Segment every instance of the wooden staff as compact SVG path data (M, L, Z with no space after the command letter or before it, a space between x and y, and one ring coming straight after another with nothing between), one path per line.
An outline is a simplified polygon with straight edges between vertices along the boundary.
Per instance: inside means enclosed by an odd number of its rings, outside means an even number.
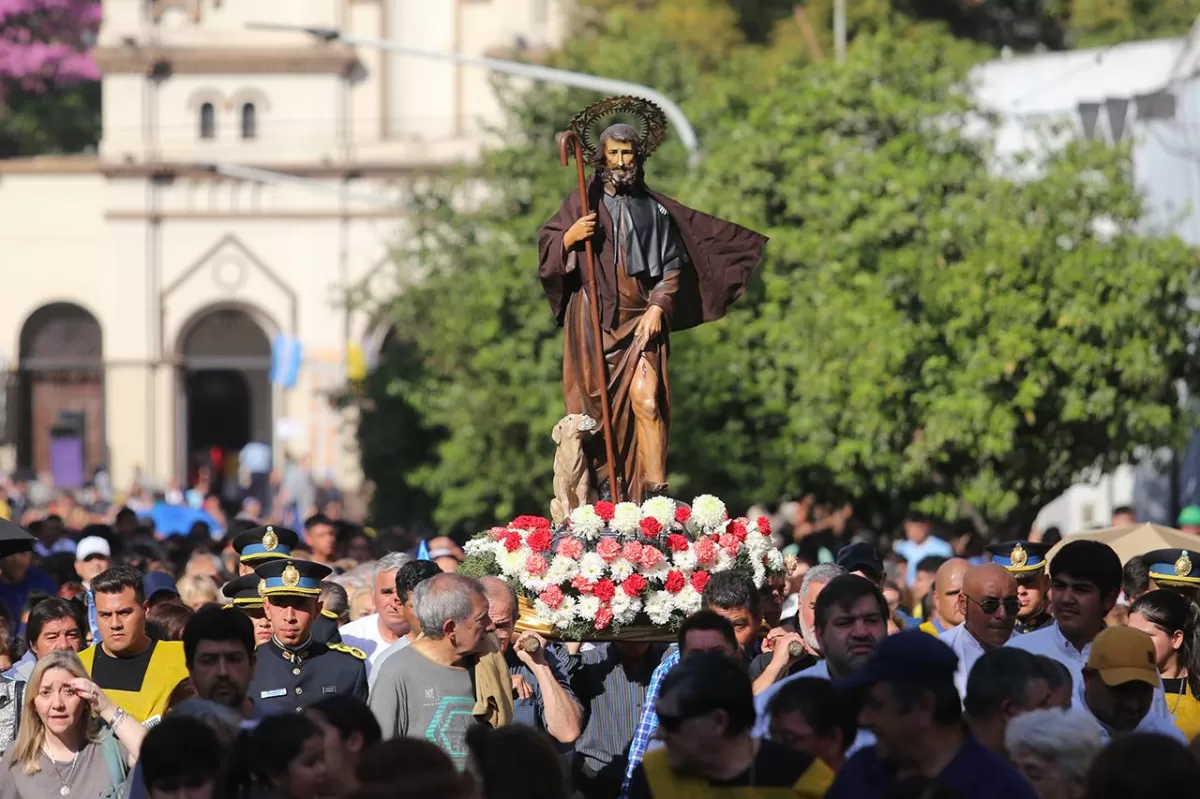
M601 404L602 424L608 468L611 498L614 503L621 503L621 488L617 474L606 365L603 350L603 344L595 266L591 237L585 239L586 275L586 289L590 300L592 327L597 356L594 367L601 392ZM569 145L573 143L581 207L581 216L586 216L590 213L588 202L581 141L574 131L569 130L560 135L559 142L559 158L561 166L567 166L569 162Z

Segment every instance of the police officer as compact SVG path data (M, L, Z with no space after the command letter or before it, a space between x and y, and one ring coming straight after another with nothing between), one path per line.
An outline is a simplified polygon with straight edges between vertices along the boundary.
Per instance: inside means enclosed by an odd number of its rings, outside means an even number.
M1053 617L1049 611L1048 580L1046 555L1052 547L1046 544L1019 540L991 544L984 548L992 555L992 562L1002 566L1017 579L1017 592L1021 605L1013 635L1029 633L1053 624Z
M324 644L313 639L312 628L320 613L321 580L332 571L327 567L313 562L287 559L272 559L258 566L255 571L261 580L260 590L264 598L264 608L272 627L272 638L257 649L257 663L250 691L250 699L270 709L301 711L307 706L330 696L346 696L367 702L368 692L365 665L366 655L360 650L339 644Z
M1197 600L1200 587L1200 546L1197 551L1178 549L1161 549L1146 553L1141 557L1147 566L1150 578L1157 587L1171 590L1193 600Z
M223 595L232 600L231 610L241 612L250 618L254 626L256 647L271 639L271 627L265 613L263 599L259 589L260 578L252 572L227 583L222 590Z
M293 530L273 525L267 525L253 528L237 535L233 540L232 544L239 557L239 576L253 573L257 566L274 559L290 558L293 550L299 542L299 536Z
M272 560L291 557L292 551L299 542L299 537L297 533L287 528L274 525L265 525L248 530L236 536L233 541L233 546L239 557L241 575L253 574L255 567ZM314 624L312 632L315 640L324 643L341 643L342 639L335 618L328 614L323 614Z

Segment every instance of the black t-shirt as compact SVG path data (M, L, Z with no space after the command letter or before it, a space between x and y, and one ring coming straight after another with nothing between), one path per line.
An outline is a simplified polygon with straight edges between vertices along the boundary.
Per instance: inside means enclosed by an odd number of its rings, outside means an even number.
M730 780L724 781L708 780L712 787L738 787L749 786L767 788L792 788L813 764L814 758L810 755L769 740L761 740L753 766ZM628 799L654 799L644 770L644 765L638 765L631 780ZM647 756L659 755L661 751L651 753Z

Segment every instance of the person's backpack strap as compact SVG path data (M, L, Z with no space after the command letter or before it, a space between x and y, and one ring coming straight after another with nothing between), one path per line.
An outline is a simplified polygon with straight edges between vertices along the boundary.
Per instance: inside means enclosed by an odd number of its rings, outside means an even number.
M129 773L128 765L115 734L111 729L105 729L99 741L106 766L109 773L111 787L104 797L116 797L120 795Z

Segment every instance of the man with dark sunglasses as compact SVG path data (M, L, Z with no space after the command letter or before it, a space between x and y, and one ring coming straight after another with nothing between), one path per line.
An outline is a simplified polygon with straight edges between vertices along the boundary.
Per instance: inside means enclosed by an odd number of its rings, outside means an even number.
M968 676L975 662L987 652L1003 646L1011 637L1020 608L1015 577L1002 566L994 563L986 563L969 569L964 576L961 591L958 596L958 613L965 619L962 623L942 634L939 639L950 647L958 657L955 685L961 697L965 697Z

